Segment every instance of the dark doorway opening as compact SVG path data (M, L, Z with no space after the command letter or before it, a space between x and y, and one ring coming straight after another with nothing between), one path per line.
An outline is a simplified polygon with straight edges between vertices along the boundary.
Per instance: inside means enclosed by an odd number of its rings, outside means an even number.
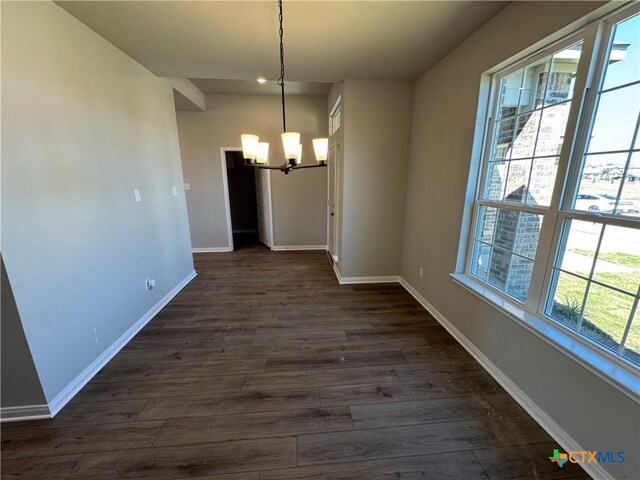
M263 245L258 242L258 226L255 169L244 167L244 160L241 152L233 151L227 151L225 154L231 218L234 247L235 251Z

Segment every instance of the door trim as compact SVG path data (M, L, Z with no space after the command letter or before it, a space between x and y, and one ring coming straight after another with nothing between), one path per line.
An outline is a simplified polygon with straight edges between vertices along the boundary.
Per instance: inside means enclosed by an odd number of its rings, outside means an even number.
M265 170L267 198L268 208L268 224L269 230L268 234L269 244L269 248L273 250L274 242L273 214L272 205L271 175L271 170Z
M330 229L331 213L331 203L332 199L330 197L331 188L330 182L331 184L331 176L329 170L330 167L329 162L329 158L327 158L327 203L327 237L326 241L327 249L330 253L329 246L332 245L330 237L331 235ZM329 156L331 150L329 147L328 152ZM335 169L335 158L334 160L334 171ZM334 180L335 178L335 171L334 173ZM335 246L332 247L335 249ZM335 196L335 190L334 193Z
M334 175L333 184L333 199L330 198L331 186L331 177L328 171L327 174L327 249L336 263L338 260L338 255L336 254L337 244L336 225L338 206L338 164L338 149L340 144L336 141L333 145L329 145L329 155L332 149L334 150L333 154L334 158L333 163ZM331 216L331 205L333 201L334 212L333 229L333 238L330 238L332 233L330 228ZM333 252L329 251L330 244L333 248Z
M226 220L228 236L228 251L233 251L234 249L230 202L226 158L226 152L235 152L242 151L242 149L238 147L221 147L220 152L222 172L222 178L224 199Z
M263 187L265 191L266 197L265 201L266 203L265 207L267 212L265 221L266 221L267 236L266 242L262 244L273 250L274 249L273 219L272 207L271 184L271 176L269 170L262 170L256 169L256 174L255 178L256 184L256 194L257 192L257 182L260 174L264 172L265 181ZM259 212L258 214L258 235L260 230Z

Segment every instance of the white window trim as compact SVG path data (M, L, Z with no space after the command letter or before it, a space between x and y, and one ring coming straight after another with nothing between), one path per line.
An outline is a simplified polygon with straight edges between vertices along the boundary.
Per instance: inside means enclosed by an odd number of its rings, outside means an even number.
M581 336L545 317L528 311L522 305L515 302L499 291L467 274L451 274L453 281L470 292L525 328L550 345L556 348L636 402L640 404L640 378L635 367L609 354L586 337Z
M330 111L329 116L329 136L332 136L337 133L342 126L342 97L343 96L339 95ZM336 113L339 113L340 123L336 128L335 123Z
M488 206L543 215L543 222L539 237L536 258L539 258L539 252L549 251L555 232L555 221L560 201L558 194L565 182L571 153L570 148L563 148L559 158L558 169L551 203L548 207L542 206L533 207L528 205L511 202L483 200L480 197L486 186L488 162L484 160L490 157L494 136L492 115L496 110L499 95L500 79L530 64L549 56L551 51L559 51L583 40L583 53L578 68L580 83L575 86L565 138L572 139L576 133L572 126L576 126L576 120L582 109L584 100L585 82L588 76L586 70L593 52L591 48L594 44L598 21L558 41L548 45L541 50L518 61L506 68L492 74L492 80L489 104L485 121L485 134L483 140L482 156L475 195L470 237L467 247L465 272L471 272L473 253L473 238L476 232L480 206ZM530 310L537 310L541 297L544 293L543 288L542 270L546 267L543 261L534 262L529 293L526 304Z
M580 162L570 162L577 150L582 157L589 131L579 131L580 119L584 113L592 115L598 88L591 88L591 83L601 81L597 72L603 73L601 62L607 56L600 56L602 39L607 39L612 25L636 11L640 11L640 7L627 5L597 19L559 40L548 44L536 52L521 58L504 68L487 72L484 77L491 76L491 86L481 86L481 103L483 92L486 99L486 106L480 105L477 127L483 132L476 132L475 144L482 143L481 149L473 148L481 158L472 161L468 202L472 211L463 226L456 272L451 275L455 283L463 287L600 377L636 402L640 404L640 368L625 358L610 353L600 345L547 317L545 313L553 277L553 270L563 237L562 231L565 219L570 218L593 220L593 215L573 210L561 210L571 200L570 195L578 191ZM532 207L522 204L480 201L487 177L488 160L493 146L492 116L496 111L498 82L494 82L497 76L503 77L531 63L550 55L550 50L558 51L583 39L583 49L580 63L566 131L567 144L561 153L550 207ZM470 274L480 205L495 207L545 214L535 255L542 260L534 263L527 303L522 303ZM621 217L607 218L607 224L637 227L637 221ZM593 61L595 54L601 59L597 62Z

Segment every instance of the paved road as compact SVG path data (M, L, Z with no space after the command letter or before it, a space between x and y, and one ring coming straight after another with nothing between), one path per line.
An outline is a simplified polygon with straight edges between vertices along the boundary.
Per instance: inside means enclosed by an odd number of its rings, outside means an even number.
M600 251L616 253L617 252L627 253L640 256L640 230L618 227L608 226L601 246ZM572 233L569 238L568 249L573 249L594 250L597 243L601 225L580 221L574 221L572 224Z

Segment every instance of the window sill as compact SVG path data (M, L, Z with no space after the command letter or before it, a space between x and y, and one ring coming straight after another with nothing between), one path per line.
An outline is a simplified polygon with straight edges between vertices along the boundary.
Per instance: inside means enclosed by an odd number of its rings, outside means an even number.
M549 344L553 346L601 378L636 402L640 404L640 377L634 367L623 364L595 346L539 315L531 313L515 302L510 300L466 274L450 274L455 282L524 327Z

